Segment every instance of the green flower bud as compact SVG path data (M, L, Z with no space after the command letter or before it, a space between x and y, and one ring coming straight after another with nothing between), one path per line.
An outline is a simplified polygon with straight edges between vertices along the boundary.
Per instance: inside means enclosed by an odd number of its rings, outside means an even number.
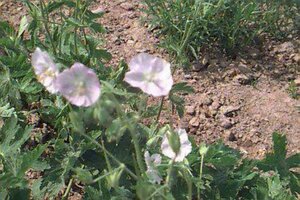
M107 182L109 186L110 187L115 188L115 189L119 187L119 181L122 174L125 166L123 165L122 164L118 170L114 170L111 174L106 177Z
M180 145L181 147L179 135L173 131L169 130L168 130L166 134L167 134L167 139L168 137L169 144L176 155L177 155L180 150Z
M210 147L207 147L203 142L200 146L199 151L200 155L202 156L206 154L209 148Z

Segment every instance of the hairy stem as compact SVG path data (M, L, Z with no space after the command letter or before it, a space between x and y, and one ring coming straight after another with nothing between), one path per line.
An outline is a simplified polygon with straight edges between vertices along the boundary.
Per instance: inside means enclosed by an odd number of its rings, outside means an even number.
M159 111L156 119L156 123L158 123L160 118L163 106L164 102L164 98L166 97L162 97L161 99Z

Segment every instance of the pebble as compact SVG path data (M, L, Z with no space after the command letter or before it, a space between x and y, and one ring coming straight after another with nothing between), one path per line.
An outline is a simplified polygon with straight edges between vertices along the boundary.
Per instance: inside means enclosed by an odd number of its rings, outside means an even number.
M187 114L194 115L195 113L195 108L197 107L193 106L186 106L186 108L185 109Z
M223 119L221 119L221 126L225 129L229 129L233 127L233 123L229 120L225 118Z
M240 74L234 77L234 81L235 81L242 85L246 85L250 83L251 83L251 82L253 79L253 77L245 75L246 74Z
M294 80L294 82L296 86L300 86L300 78L298 78Z
M208 106L212 104L213 102L213 100L207 95L201 95L199 101L200 105L203 105Z
M195 117L194 117L189 121L189 125L191 125L193 127L198 127L200 125L200 121L199 118Z
M134 5L130 4L132 3L126 2L124 4L123 2L120 6L124 9L128 11L130 11L134 10Z
M227 117L231 117L233 113L239 111L241 107L239 106L226 106L228 107L223 107L222 111L223 109L223 115Z

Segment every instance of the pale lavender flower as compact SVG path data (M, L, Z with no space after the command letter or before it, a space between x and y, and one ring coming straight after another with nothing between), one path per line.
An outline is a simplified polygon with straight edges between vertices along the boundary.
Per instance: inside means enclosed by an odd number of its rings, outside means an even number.
M170 63L169 63L163 59L156 57L146 53L141 53L132 58L129 64L130 71L125 74L125 78L124 80L132 86L140 88L144 92L155 97L168 95L172 87L173 83L172 75L171 74Z
M186 129L178 129L174 132L178 134L180 143L179 151L176 154L172 148L169 140L166 134L165 136L164 136L162 141L161 148L163 154L176 162L180 162L183 161L186 156L191 152L192 148L191 143L188 138L188 136L185 130Z
M55 86L62 95L71 103L77 106L87 107L93 104L97 101L100 96L100 84L96 74L93 70L88 68L80 63L76 63L69 69L67 69L58 75L55 84Z
M54 85L54 84L56 77L59 73L58 67L56 65L47 53L42 51L41 50L40 48L36 48L35 52L32 55L32 65L37 76L38 81L45 86L48 91L53 94L57 92L57 90Z
M159 173L157 169L157 164L158 166L161 162L161 156L158 154L154 154L150 156L150 155L148 151L147 150L144 154L146 164L147 168L146 174L151 182L160 184L162 180L162 179L159 175Z

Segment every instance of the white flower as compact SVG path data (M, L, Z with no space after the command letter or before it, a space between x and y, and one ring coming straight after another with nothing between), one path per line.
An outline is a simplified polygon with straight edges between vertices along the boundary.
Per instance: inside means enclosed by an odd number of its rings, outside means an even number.
M161 162L161 156L158 154L153 154L151 157L148 151L147 150L144 154L146 164L147 168L147 169L146 173L151 182L160 184L162 180L162 179L159 175L159 173L157 169L157 164L158 166Z
M57 76L57 78L55 82L55 86L62 95L71 103L77 106L87 107L93 104L97 101L100 96L100 84L96 74L93 70L88 68L80 63L76 63L69 69L65 70Z
M151 55L146 53L141 53L132 58L129 64L130 71L125 74L125 78L124 80L132 86L140 88L144 92L155 97L168 95L172 87L173 83L172 75L171 74L170 63L160 58Z
M188 140L188 136L185 130L186 129L178 129L174 131L178 134L179 138L180 145L177 153L175 153L171 146L169 139L166 134L165 136L164 136L162 141L161 148L163 154L171 159L173 159L177 162L179 162L183 161L186 156L191 152L192 148L190 141Z
M32 56L32 65L37 76L38 81L44 85L49 92L53 94L57 92L57 89L55 88L54 84L56 77L59 73L59 71L56 65L47 53L42 51L41 50L40 48L36 48L36 49Z

